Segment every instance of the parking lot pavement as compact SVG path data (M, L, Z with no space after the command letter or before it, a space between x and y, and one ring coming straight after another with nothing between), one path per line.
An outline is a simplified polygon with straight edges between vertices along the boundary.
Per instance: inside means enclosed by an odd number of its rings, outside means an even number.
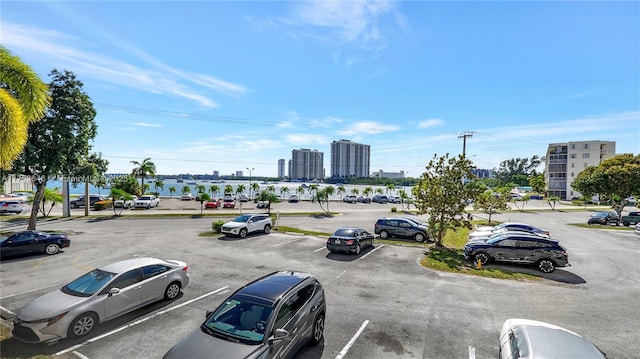
M495 358L500 327L506 318L519 317L547 321L573 330L593 341L612 358L632 358L639 352L640 312L636 302L640 294L640 266L636 265L640 250L640 242L631 232L567 226L582 221L586 213L511 213L496 216L496 220L520 220L546 227L567 246L573 266L557 272L563 278L573 277L573 281L548 278L538 281L513 282L432 271L419 266L424 248L377 244L376 249L365 249L360 256L329 253L324 247L325 237L288 235L279 233L251 235L245 239L221 237L199 237L199 233L210 230L211 218L184 218L81 220L51 221L46 228L72 231L72 246L56 256L40 256L3 261L0 267L2 291L0 306L16 312L32 299L59 286L92 268L127 257L145 255L184 260L190 265L191 282L175 302L160 302L104 324L80 347L84 340L76 342L64 341L52 346L31 346L35 354L51 354L70 349L87 358L138 357L157 358L202 322L206 311L215 308L231 291L256 278L276 270L303 270L316 274L326 290L327 312L325 339L318 347L304 349L296 358L339 358L345 350L344 358L414 358L467 357L472 346L477 358ZM372 226L379 212L367 214L345 214L326 219L311 217L297 218L297 222L308 221L330 233L334 227L358 222ZM14 339L1 342L3 350L17 345Z

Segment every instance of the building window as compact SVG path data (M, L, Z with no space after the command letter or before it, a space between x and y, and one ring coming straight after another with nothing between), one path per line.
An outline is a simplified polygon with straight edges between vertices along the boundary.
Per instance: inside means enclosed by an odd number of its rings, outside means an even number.
M575 153L571 153L573 154L570 154L570 158L575 159L576 158L576 154Z
M571 163L571 168L574 168L575 167L575 163Z
M571 172L571 176L573 179L574 175L574 172Z
M576 144L571 144L571 146L570 146L572 150L575 150L576 148Z
M583 153L582 156L583 159L588 159L589 157L589 153Z
M583 149L589 149L589 145L590 144L587 143L583 144Z

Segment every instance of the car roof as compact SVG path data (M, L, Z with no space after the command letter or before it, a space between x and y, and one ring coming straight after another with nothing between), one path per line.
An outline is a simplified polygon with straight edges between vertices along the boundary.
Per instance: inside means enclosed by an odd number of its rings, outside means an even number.
M243 287L236 292L235 295L241 295L247 297L265 300L269 302L273 305L278 299L301 283L310 278L315 277L311 274L306 272L286 271L279 271L270 274L248 284Z
M559 240L551 238L541 236L537 234L523 231L511 230L506 230L508 231L496 233L496 236L514 237L518 237L522 238L523 237L537 240L553 242L557 243L560 241Z
M167 265L171 264L161 259L150 257L137 257L116 262L109 264L99 268L100 269L109 272L116 273L120 273L125 272L129 270L148 265L157 264L163 264Z

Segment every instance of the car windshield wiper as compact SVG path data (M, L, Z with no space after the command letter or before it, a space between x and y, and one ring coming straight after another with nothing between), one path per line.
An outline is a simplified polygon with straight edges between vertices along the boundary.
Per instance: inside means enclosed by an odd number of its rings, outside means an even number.
M232 342L237 343L241 342L237 339L224 334L218 330L212 329L203 324L202 326L201 324L201 330L206 333L212 336L214 336Z

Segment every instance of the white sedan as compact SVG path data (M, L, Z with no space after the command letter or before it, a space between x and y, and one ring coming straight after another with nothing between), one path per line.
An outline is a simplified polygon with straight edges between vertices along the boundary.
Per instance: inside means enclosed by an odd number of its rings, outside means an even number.
M146 208L148 209L154 207L158 207L159 205L160 200L159 198L154 196L155 195L143 195L136 200L134 204L135 209L136 208Z

